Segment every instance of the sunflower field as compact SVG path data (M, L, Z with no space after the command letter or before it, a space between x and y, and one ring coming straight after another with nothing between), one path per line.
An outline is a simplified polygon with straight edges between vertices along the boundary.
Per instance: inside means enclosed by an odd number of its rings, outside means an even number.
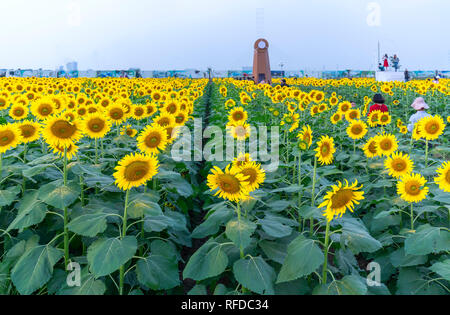
M75 295L219 295L262 294L274 295L343 294L373 295L384 294L450 294L450 108L450 80L397 82L380 82L367 78L328 80L310 78L288 79L285 87L277 80L271 85L231 79L99 79L0 78L0 294ZM266 144L276 156L276 167L269 168L261 153L261 141L256 151L254 133L263 127L279 131ZM207 149L218 156L218 144L226 136L237 142L230 159L205 159ZM414 112L410 105L420 95L429 105L428 115L408 129L409 119ZM173 155L181 140L195 143L201 137L201 147L190 146L191 158L179 159ZM370 111L374 93L382 93L389 112Z

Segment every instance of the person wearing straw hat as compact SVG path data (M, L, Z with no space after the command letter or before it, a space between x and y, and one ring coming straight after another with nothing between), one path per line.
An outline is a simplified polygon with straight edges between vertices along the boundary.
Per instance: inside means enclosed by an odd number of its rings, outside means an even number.
M416 111L416 113L412 115L411 116L409 120L410 124L408 124L407 128L409 132L413 132L415 124L420 120L425 117L430 116L425 110L429 109L429 107L422 97L419 97L415 99L415 100L411 105Z

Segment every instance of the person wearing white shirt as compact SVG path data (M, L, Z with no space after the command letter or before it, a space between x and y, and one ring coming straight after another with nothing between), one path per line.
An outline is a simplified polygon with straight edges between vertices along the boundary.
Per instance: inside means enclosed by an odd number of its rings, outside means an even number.
M425 110L430 108L429 107L421 96L420 98L416 98L414 102L412 103L411 107L413 107L417 112L411 116L409 120L410 124L408 124L407 128L409 132L413 132L415 124L420 120L425 117L430 116Z

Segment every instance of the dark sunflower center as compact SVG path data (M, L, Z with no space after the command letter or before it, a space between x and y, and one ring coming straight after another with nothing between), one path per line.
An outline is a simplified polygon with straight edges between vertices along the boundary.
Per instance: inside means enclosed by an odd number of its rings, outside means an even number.
M24 110L22 108L18 108L14 110L16 111L14 112L16 116L22 116L24 114Z
M449 169L446 174L445 179L448 184L450 184L450 169Z
M363 129L360 125L356 125L352 126L351 130L353 134L358 135L362 133Z
M88 123L88 126L91 131L95 132L99 132L103 130L105 126L105 122L102 119L98 118L93 118L95 119L91 119Z
M326 144L323 144L321 148L321 152L323 156L327 156L328 155L330 151L330 147L328 143L324 143Z
M415 181L411 181L406 184L405 190L409 195L413 195L414 196L419 194L420 192L420 184Z
M167 109L168 112L173 114L174 113L176 112L177 108L176 104L170 104Z
M119 109L113 109L111 112L111 117L116 120L118 120L122 118L123 116L123 111Z
M148 174L149 170L149 166L147 162L141 161L135 161L126 166L126 168L124 174L125 179L128 181L137 181L143 178Z
M151 132L145 139L145 143L147 147L152 148L156 148L161 142L161 135L157 132Z
M144 114L144 110L141 108L136 108L135 111L135 115L138 116L142 116Z
M36 131L36 130L33 126L29 125L23 125L20 127L21 131L23 137L28 138L34 135Z
M242 112L235 112L233 115L233 119L236 120L242 120L244 116Z
M158 122L159 125L163 127L167 126L167 124L168 126L170 122L168 118L164 117L165 118L161 118Z
M376 154L377 152L376 143L377 142L373 141L369 144L368 148L369 152L373 153L371 154Z
M227 193L234 194L239 192L240 190L240 183L238 179L234 176L229 174L223 174L219 176L219 186L221 190Z
M249 184L253 184L256 181L257 177L257 173L255 169L251 168L247 168L241 171L241 172L244 176L248 176L249 177L245 180L249 182Z
M44 104L40 106L38 110L41 115L45 116L51 114L52 110L52 107L50 105Z
M434 134L438 131L439 127L438 125L433 122L429 123L428 123L425 128L426 129L428 133L433 134Z
M344 207L349 204L353 197L353 191L349 189L343 189L338 191L332 196L331 201L331 208L334 210Z
M0 147L5 146L9 144L14 140L15 136L13 132L9 130L5 130L5 131L0 132Z
M76 127L65 120L57 120L51 127L51 131L54 136L61 139L67 139L71 137L75 134L76 130Z
M380 142L380 146L383 150L387 150L386 151L391 149L393 144L392 143L389 139L385 139Z
M397 159L393 161L392 164L393 169L398 172L404 171L407 167L406 162L404 160L400 159Z

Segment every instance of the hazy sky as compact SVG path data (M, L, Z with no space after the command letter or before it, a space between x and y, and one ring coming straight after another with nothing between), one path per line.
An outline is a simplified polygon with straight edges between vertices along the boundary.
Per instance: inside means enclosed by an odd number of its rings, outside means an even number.
M377 41L380 40L382 53L398 54L402 64L411 70L424 69L450 69L450 43L449 39L450 23L450 0L276 0L69 0L0 0L0 68L38 68L53 69L72 60L78 61L80 69L112 69L138 67L144 70L182 69L191 68L238 69L252 64L253 43L261 35L270 41L269 53L273 69L278 69L281 62L285 64L284 69L294 70L353 69L373 69L377 63Z

